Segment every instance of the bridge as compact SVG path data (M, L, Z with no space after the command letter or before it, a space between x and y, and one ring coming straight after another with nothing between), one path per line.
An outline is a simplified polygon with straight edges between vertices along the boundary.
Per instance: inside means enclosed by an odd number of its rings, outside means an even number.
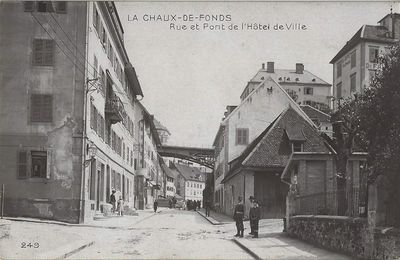
M172 146L168 146L164 145L160 147L159 146L158 151L159 155L163 157L172 157L182 159L202 165L211 169L215 168L214 167L214 148L202 148L190 147Z

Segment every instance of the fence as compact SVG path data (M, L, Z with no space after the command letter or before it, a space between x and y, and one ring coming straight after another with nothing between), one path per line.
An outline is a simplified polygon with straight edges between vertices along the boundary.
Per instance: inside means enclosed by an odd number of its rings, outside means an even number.
M317 193L304 195L300 195L294 196L294 215L338 215L338 201L345 199L346 203L346 216L357 217L361 215L365 212L365 200L360 201L360 195L358 186L347 190L338 190L334 191Z

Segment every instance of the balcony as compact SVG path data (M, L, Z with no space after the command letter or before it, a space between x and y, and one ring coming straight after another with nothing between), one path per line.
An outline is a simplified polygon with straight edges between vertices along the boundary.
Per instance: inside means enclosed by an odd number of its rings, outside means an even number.
M112 97L108 97L105 104L105 119L107 120L112 124L114 124L123 121L123 117L124 111L123 105L120 99L114 94Z

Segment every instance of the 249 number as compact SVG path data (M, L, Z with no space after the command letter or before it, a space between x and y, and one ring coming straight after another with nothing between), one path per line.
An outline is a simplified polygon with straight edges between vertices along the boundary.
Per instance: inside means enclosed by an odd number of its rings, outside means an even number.
M21 242L21 248L39 248L40 246L41 245L37 242L33 242L35 243L30 242L26 243L27 242Z

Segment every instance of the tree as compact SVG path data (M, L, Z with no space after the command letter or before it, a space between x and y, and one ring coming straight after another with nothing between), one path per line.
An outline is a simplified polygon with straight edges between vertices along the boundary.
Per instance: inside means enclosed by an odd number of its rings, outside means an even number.
M367 162L369 175L368 178L369 183L375 182L380 175L386 180L385 188L388 194L387 199L384 203L387 208L387 224L400 224L400 210L398 206L400 199L400 87L400 46L397 42L384 56L379 57L378 68L374 77L369 85L362 94L356 95L354 99L350 100L346 100L339 106L339 110L333 117L337 123L336 130L336 142L338 153L337 157L338 161L338 186L344 184L346 179L345 169L348 157L353 150L358 149L368 152Z

